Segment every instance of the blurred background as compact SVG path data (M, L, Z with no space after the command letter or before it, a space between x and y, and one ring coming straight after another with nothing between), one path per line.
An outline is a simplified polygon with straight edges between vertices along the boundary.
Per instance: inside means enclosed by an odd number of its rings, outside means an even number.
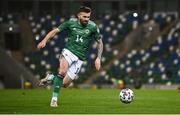
M102 67L101 71L97 72L94 67L94 62L97 52L96 47L96 43L92 43L89 54L87 55L88 60L84 62L79 75L79 79L72 84L73 87L92 88L119 88L130 87L138 89L143 88L176 89L180 87L180 39L179 35L180 29L180 22L179 18L180 8L180 0L1 0L0 3L1 7L0 8L0 89L13 88L37 88L38 81L45 76L46 72L57 72L59 62L58 61L59 55L67 40L67 32L63 32L57 35L49 42L45 48L40 51L36 49L36 45L43 39L48 32L70 18L76 16L76 12L81 5L92 7L92 19L99 27L103 38L104 46L104 50L102 58Z

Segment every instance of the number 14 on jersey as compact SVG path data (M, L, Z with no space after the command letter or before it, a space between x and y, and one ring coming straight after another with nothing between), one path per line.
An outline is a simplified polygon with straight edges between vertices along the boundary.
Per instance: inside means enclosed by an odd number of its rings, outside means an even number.
M82 44L83 41L82 36L78 35L76 35L76 42L81 42Z

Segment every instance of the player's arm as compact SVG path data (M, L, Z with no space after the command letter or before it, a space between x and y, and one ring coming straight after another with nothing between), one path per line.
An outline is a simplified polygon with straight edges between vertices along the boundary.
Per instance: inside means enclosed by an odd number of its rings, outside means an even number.
M101 67L101 59L103 51L103 44L102 39L98 39L100 40L97 40L97 45L98 43L97 47L98 51L97 57L95 61L95 66L97 71L98 70L99 71Z
M48 41L52 38L59 32L61 31L57 28L52 30L45 36L45 37L37 46L38 49L44 48L46 45L47 41Z
M96 42L99 44L97 46L98 52L97 56L100 60L102 55L103 49L103 44L102 39L100 39Z

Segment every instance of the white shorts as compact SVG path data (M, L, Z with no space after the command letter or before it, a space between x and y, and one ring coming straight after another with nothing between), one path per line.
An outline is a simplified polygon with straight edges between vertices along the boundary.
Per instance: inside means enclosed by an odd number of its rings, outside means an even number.
M75 55L70 51L67 49L63 49L62 52L62 54L67 61L68 61L69 67L67 73L68 75L72 80L77 79L77 75L79 72L83 63L83 61L81 60Z

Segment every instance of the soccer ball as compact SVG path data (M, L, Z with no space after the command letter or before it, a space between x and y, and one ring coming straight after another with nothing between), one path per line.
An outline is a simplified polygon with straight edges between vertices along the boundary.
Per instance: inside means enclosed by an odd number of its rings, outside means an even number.
M132 90L128 88L124 89L122 89L119 94L120 101L126 104L129 103L131 103L132 102L134 98L134 94Z

